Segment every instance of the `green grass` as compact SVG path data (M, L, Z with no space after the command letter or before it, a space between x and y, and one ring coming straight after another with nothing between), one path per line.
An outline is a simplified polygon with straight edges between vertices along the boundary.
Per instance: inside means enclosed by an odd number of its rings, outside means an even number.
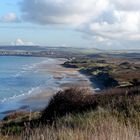
M97 58L90 58L78 59L79 58L69 61L65 62L64 66L70 67L73 66L73 68L79 68L79 71L84 73L92 77L92 76L97 77L96 81L99 80L103 85L106 88L120 86L129 86L133 85L134 78L135 79L136 79L140 86L140 65L133 62L130 62L132 63L122 60L124 59L120 60L114 59L112 61L111 57L110 59L102 58L102 60L100 60ZM108 78L106 75L107 82L104 77L102 78L101 74L105 74L104 73L108 74ZM110 78L111 76L111 80ZM115 85L114 83L115 81Z
M40 140L139 140L140 138L140 101L140 91L139 87L132 87L134 88L118 89L113 89L105 91L100 94L92 94L86 89L69 89L64 91L59 92L54 96L50 102L49 106L43 111L41 116L41 118L39 114L38 118L33 119L33 117L31 121L25 119L23 123L19 123L5 124L4 129L5 127L5 133L1 134L0 140ZM20 127L25 127L21 132ZM13 122L15 120L10 120Z

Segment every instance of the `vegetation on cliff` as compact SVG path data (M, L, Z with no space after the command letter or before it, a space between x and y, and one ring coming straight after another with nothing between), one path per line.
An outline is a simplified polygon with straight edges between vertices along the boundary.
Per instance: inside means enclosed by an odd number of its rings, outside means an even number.
M96 139L94 140L106 139L110 140L114 139L125 140L139 140L140 122L140 87L133 87L129 88L125 88L113 89L105 91L101 94L92 94L89 90L85 89L70 89L63 91L58 92L51 100L48 107L44 111L40 113L34 114L35 113L26 115L26 117L21 115L19 120L17 122L18 114L16 120L15 118L7 117L5 121L1 125L1 139L6 139L4 140L11 139L17 139L46 140L53 140L58 139L62 140L62 139L66 140L71 139L75 140L79 139L83 140L88 139L86 140Z

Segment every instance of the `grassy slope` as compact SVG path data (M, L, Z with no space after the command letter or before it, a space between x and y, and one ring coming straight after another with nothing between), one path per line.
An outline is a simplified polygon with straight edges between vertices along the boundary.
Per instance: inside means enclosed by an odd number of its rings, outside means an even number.
M104 94L100 94L94 95L90 94L87 90L75 89L70 89L63 92L57 93L50 102L50 104L38 118L34 120L33 117L31 121L24 120L24 129L21 133L17 133L19 127L23 127L21 123L18 125L7 123L11 125L6 125L9 129L8 133L10 134L10 131L14 132L13 135L1 137L0 138L5 140L9 139L11 140L16 138L18 140L22 139L41 140L45 139L46 140L79 140L77 139L84 140L110 140L114 139L123 140L139 140L140 122L140 91L139 87L129 89L114 89L106 91ZM11 120L12 122L15 120Z
M67 67L79 68L80 72L84 73L90 76L91 77L90 81L94 80L93 83L96 82L96 83L98 82L103 88L101 89L104 89L112 87L121 86L132 85L132 83L135 79L140 85L140 64L136 61L132 61L125 59L109 58L105 56L101 56L104 58L93 58L75 59L68 61L64 63L64 66Z
M140 138L140 88L138 85L137 87L114 89L106 90L100 94L92 95L88 90L84 89L70 89L63 92L59 92L54 96L49 105L43 112L39 113L36 112L31 114L20 112L22 113L13 114L6 118L5 122L3 122L0 126L1 133L0 140L18 140L22 139L39 140L114 140L139 140ZM139 66L135 65L129 66L130 64L116 65L116 59L114 63L99 62L95 60L88 60L84 59L81 61L77 60L71 63L66 63L66 66L77 67L91 75L97 76L101 73L108 73L118 80L127 81L132 81L132 78L134 78L134 73L138 72L137 78L139 78ZM122 75L121 70L125 73Z
M122 140L138 140L139 138L139 133L138 129L133 128L132 125L128 124L127 126L123 123L118 122L118 120L108 112L103 109L99 109L95 111L90 111L82 114L70 115L70 114L62 118L57 120L56 125L55 127L51 126L40 127L31 132L30 137L31 140L38 140L42 138L43 140L43 138L47 140L111 140L115 139ZM27 137L27 133L26 131L23 135L23 138Z

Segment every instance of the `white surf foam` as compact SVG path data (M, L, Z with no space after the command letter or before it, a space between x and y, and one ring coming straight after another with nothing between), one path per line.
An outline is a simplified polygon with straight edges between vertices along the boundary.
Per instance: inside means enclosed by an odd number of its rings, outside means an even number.
M25 97L23 96L28 96L32 94L36 94L41 92L42 91L40 86L36 87L34 87L29 90L29 91L25 93L21 93L20 95L13 95L12 97L4 98L0 100L0 103L2 103L13 100L19 99Z

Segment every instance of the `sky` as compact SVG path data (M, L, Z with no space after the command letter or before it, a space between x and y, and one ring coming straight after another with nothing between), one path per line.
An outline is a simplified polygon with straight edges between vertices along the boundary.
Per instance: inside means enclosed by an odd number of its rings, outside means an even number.
M52 46L79 47L91 48L106 49L140 49L140 0L0 0L0 45L29 45Z

